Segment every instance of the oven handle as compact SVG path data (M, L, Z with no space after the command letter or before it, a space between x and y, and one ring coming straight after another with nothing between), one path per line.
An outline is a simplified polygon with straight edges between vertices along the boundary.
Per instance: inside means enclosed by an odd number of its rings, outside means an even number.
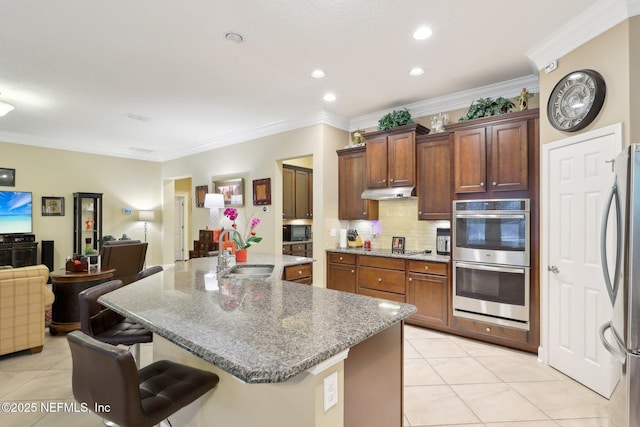
M502 219L526 219L526 214L455 214L455 218L475 219L479 218Z
M500 272L521 274L525 273L527 267L515 268L503 267L475 264L455 261L455 267L460 267L479 270Z

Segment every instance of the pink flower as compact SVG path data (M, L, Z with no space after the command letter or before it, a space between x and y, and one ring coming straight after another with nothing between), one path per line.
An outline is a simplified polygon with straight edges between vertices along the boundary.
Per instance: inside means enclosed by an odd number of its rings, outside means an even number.
M237 209L233 208L226 208L223 214L231 220L234 221L238 217L238 213Z
M259 225L260 221L258 218L253 218L251 221L251 223L250 228L252 229Z

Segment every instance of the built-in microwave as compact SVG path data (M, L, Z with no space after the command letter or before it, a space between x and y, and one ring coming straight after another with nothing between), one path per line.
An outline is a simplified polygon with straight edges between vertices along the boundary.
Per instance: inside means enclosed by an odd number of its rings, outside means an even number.
M306 241L311 239L311 225L288 224L283 226L283 242L294 241Z

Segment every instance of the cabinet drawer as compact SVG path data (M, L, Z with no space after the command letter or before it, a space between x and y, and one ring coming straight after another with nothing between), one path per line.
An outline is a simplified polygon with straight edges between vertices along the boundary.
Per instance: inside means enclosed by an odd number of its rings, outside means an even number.
M373 289L401 294L405 294L405 272L392 270L368 267L359 267L358 272L358 287Z
M346 264L355 265L356 257L356 256L351 254L333 253L329 253L328 255L328 259L329 263L333 263Z
M362 255L358 257L358 266L365 266L396 270L402 270L404 273L405 267L405 260L398 258L382 257Z
M282 248L282 253L286 255L291 255L292 251L291 249L291 245L283 245Z
M426 273L447 276L447 270L448 264L444 263L425 261L410 260L408 263L408 270L414 272Z
M528 339L528 331L521 330L483 322L454 316L454 320L453 325L455 329L470 331L486 337L493 337L523 344L526 344Z
M393 293L375 290L364 288L358 288L358 294L372 297L385 299L400 302L405 302L405 296L400 294Z
M293 252L297 252L302 251L303 253L306 249L306 245L304 244L291 244L291 249Z
M296 265L285 267L283 275L283 280L291 281L305 277L312 277L312 265L309 263L306 264Z

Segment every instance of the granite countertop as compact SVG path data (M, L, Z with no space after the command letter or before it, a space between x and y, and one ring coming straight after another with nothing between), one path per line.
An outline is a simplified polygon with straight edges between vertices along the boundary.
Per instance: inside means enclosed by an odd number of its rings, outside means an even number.
M276 272L269 279L233 279L216 277L217 257L193 258L182 265L148 277L100 297L101 303L138 322L157 334L248 383L272 383L283 382L380 332L416 312L416 306L280 280ZM260 255L250 253L247 264L276 264L275 270L281 271L285 266L309 262L310 258L281 255Z
M361 248L347 248L343 249L338 248L334 249L327 249L326 252L344 253L358 255L380 256L396 258L400 258L414 260L429 261L446 263L450 263L450 256L432 254L434 253L428 254L423 251L416 251L408 250L403 254L392 253L390 249L383 250L381 249L377 249L365 250Z

